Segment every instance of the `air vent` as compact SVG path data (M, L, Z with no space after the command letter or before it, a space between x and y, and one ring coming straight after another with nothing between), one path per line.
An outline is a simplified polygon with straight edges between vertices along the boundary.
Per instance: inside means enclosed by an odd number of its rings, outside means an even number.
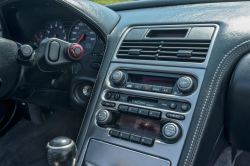
M122 43L117 54L117 58L129 59L150 60L170 61L185 62L190 62L201 63L205 61L209 48L211 40L161 40L163 41L155 40L156 41L148 40L126 40L122 42Z

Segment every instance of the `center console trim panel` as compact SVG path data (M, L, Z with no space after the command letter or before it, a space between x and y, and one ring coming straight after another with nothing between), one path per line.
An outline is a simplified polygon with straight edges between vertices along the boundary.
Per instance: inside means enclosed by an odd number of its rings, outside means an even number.
M103 84L102 90L99 98L94 112L92 118L89 129L87 135L87 142L89 142L91 138L100 140L120 146L125 147L139 151L143 153L156 156L161 158L170 160L173 166L177 165L180 157L191 121L201 87L205 72L205 69L184 68L178 67L157 66L128 64L115 63L111 63L104 83ZM171 144L166 143L156 139L153 147L142 146L142 145L133 143L112 137L108 134L111 128L105 128L99 127L96 121L96 114L98 110L105 109L110 109L117 112L119 104L123 104L133 106L146 108L156 110L163 112L162 115L162 119L167 119L180 124L183 129L183 133L182 136L178 142ZM128 89L116 88L110 86L110 81L109 77L112 72L119 69L145 71L156 72L173 73L186 74L194 76L198 82L198 86L196 90L191 95L187 96L178 96L167 94L156 93L144 91L140 91ZM175 111L171 110L156 109L156 108L142 106L134 104L115 101L116 105L114 108L106 107L101 105L102 101L107 101L104 97L107 91L117 92L135 95L146 96L152 98L156 98L172 100L176 100L190 103L191 107L189 111L181 113L179 111L178 114L185 115L185 120L177 120L169 119L165 117L165 112L176 113Z

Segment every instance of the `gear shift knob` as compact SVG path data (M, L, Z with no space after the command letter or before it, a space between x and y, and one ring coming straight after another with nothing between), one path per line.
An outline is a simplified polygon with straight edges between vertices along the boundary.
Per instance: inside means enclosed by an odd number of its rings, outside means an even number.
M62 136L52 139L50 142L49 141L46 148L47 150L47 159L50 166L74 166L75 164L76 153L77 149L75 144L74 141L66 137Z

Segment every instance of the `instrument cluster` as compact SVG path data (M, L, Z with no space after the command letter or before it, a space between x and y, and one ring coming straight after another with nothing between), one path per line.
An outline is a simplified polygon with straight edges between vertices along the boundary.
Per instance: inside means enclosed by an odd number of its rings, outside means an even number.
M40 43L43 39L50 38L57 38L72 43L76 43L82 46L84 50L84 55L86 55L92 52L93 57L94 56L102 56L103 54L105 45L102 39L97 35L95 31L85 23L79 20L73 19L60 19L62 20L57 20L49 22L43 25L36 30L30 42L30 45L36 48L39 47ZM93 53L93 49L97 46L97 52Z

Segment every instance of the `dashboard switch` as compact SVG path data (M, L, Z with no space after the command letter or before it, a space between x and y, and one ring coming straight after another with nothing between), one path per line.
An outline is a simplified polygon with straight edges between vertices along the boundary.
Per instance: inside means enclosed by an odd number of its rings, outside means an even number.
M74 60L79 60L83 55L84 51L81 45L77 44L72 44L68 46L67 49L66 53L68 56L70 58Z
M163 87L160 86L153 86L152 89L153 92L161 92L161 88Z
M187 104L183 104L181 107L182 112L183 111L187 111L188 109L188 105Z
M194 85L193 81L190 77L184 76L185 77L181 77L177 82L177 86L179 91L183 93L188 93L192 90Z
M144 137L141 138L141 143L145 145L152 146L153 144L153 139L148 138Z
M162 87L161 93L162 91L162 93L171 94L172 92L172 88L170 87Z
M126 83L128 84L124 87L128 89L133 89L134 88L134 84L132 83Z
M49 55L49 60L53 62L54 62L58 61L59 57L60 48L60 44L58 42L54 41L50 43L49 52L48 57Z
M180 127L177 124L173 123L168 123L164 125L162 129L162 132L165 138L170 141L174 141L178 140L181 136L182 132Z
M120 132L119 131L111 130L110 130L109 134L114 137L119 137Z
M130 136L130 140L133 142L140 143L141 136L139 136L131 134Z
M97 123L101 125L106 125L110 123L112 119L112 114L107 110L101 110L99 111L98 112L96 116L97 122Z
M125 140L129 140L130 136L130 134L129 133L121 132L119 136L120 138Z
M149 117L154 118L160 119L161 117L161 112L155 111L150 111L149 113Z
M105 97L106 99L110 99L112 96L112 94L108 92L109 93L106 93Z
M126 79L126 78L125 74L121 71L118 70L118 71L113 72L110 77L111 81L116 85L123 85L125 83Z
M144 116L148 116L149 112L149 110L143 109L139 109L138 114Z
M114 103L106 102L102 102L103 107L104 106L111 107L115 107L116 104Z
M168 106L172 109L175 109L177 106L177 104L173 102Z
M32 57L33 49L31 46L27 45L22 45L20 48L21 52L22 53L18 55L20 55L20 59L24 60L28 60Z
M128 106L120 105L119 104L118 111L125 112L129 111L128 110Z
M129 113L136 114L138 113L138 108L133 107L129 107L128 110Z

